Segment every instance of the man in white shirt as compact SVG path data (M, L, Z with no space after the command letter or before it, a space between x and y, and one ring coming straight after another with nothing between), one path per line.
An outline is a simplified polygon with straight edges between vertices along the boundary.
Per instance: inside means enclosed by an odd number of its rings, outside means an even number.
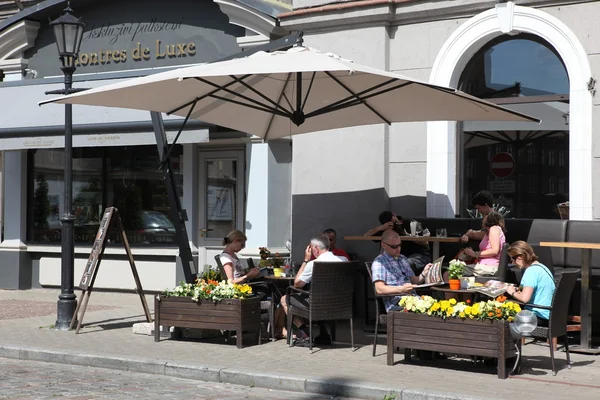
M305 250L304 260L294 280L294 286L300 288L304 287L311 282L314 262L337 262L348 261L346 257L335 256L329 249L330 245L328 236L321 233L314 236ZM288 309L288 303L297 307L308 308L310 300L309 296L302 293L294 293L289 300L286 295L281 298L281 308L286 316ZM298 328L297 337L305 342L308 338L302 318L295 316L293 321L294 325ZM327 344L332 342L323 324L321 324L319 336L315 339L315 343L320 344ZM279 316L278 320L283 321L283 316L278 308ZM314 260L310 260L312 255L314 255Z

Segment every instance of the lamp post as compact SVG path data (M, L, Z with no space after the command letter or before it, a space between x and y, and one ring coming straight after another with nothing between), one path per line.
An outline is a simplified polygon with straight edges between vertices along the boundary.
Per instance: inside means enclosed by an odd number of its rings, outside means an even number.
M74 242L73 231L75 218L72 211L72 104L65 104L64 188L63 213L61 217L61 291L57 304L57 319L54 329L63 330L68 330L76 308L77 300L74 291ZM72 76L76 69L75 65L83 35L83 24L80 19L73 16L69 1L61 16L50 22L50 26L53 28L64 78L65 89L46 93L49 94L69 94L75 92L72 88Z

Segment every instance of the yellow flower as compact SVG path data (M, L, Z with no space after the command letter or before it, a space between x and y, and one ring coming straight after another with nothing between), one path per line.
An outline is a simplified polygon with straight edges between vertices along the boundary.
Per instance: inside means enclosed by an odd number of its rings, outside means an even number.
M472 308L471 306L467 306L464 311L464 314L469 315L473 314L472 313Z
M440 307L442 311L446 311L450 305L449 301L445 300L442 300L440 303Z
M431 306L430 310L434 312L438 311L440 309L440 305L439 303L435 303Z
M447 308L446 313L447 316L452 316L454 312L454 308L450 306L450 307Z
M449 300L450 305L455 305L457 303L456 299L452 298Z
M460 312L459 315L459 317L464 319L465 317L465 312Z

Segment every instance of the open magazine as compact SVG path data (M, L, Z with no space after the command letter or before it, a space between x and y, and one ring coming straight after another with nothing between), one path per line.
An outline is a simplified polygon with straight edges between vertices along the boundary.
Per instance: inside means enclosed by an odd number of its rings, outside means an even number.
M495 280L489 280L481 285L476 283L474 287L470 287L469 290L472 290L494 298L501 295L505 293L507 287L512 285L512 284Z
M441 271L443 261L444 259L444 255L434 261L431 267L426 274L423 274L424 278L424 284L416 285L415 288L420 288L433 286L445 284L442 277L442 269Z

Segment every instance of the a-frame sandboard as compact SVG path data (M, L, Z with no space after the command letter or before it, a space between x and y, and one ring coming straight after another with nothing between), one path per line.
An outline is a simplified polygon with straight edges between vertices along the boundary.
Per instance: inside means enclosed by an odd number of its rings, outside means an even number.
M83 291L81 300L79 301L70 325L69 329L73 329L76 320L77 322L76 334L80 330L83 319L99 268L102 258L110 229L115 223L117 229L120 233L121 239L128 257L129 263L132 271L136 286L136 290L140 297L146 318L148 322L152 322L152 318L145 298L144 293L134 261L126 234L118 211L115 207L108 207L105 210L87 263L82 277L79 286ZM78 314L81 307L81 315Z

